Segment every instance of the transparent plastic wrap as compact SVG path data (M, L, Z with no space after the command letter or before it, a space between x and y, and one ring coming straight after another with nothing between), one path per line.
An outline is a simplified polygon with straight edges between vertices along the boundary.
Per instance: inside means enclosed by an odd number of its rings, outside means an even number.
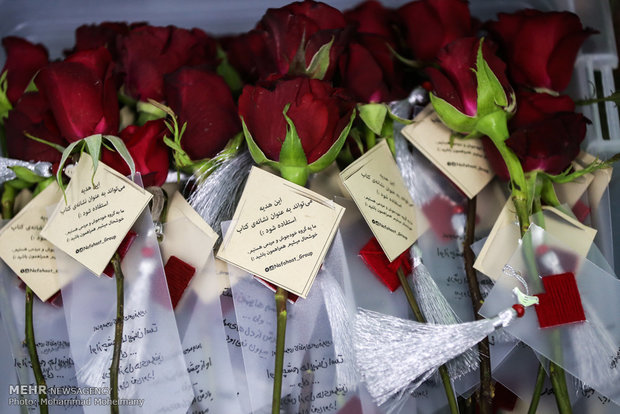
M532 225L524 237L524 241L508 262L507 272L497 283L487 298L481 311L482 316L490 317L507 304L514 303L513 288L525 289L523 284L512 275L518 271L529 287L530 294L554 294L548 287L543 290L542 282L549 277L567 272L573 272L586 321L582 321L543 328L546 318L541 319L540 312L528 309L523 317L507 328L508 332L528 345L542 356L556 363L583 383L616 402L620 402L620 372L617 353L620 342L620 329L617 323L620 306L616 299L620 293L620 281L591 261L579 256L540 227ZM554 306L573 311L575 300L564 285L560 303ZM530 239L532 247L527 246Z
M170 227L174 227L174 233L182 235L185 243L172 243L173 250L161 248L165 263L172 254L195 268L196 272L175 309L175 314L183 348L183 352L195 395L190 408L191 412L226 412L232 414L242 414L234 377L230 375L232 370L230 357L223 325L220 298L223 287L220 279L216 277L215 260L211 251L207 251L205 247L214 244L212 239L187 219L180 219L164 224L164 238L171 234Z
M119 405L124 413L150 412L155 413L186 413L194 396L182 349L170 300L157 240L149 210L145 209L131 229L138 234L121 263L124 275L124 323L119 376ZM59 274L69 282L62 290L66 320L79 386L109 388L109 370L112 354L116 312L116 279L105 276L97 277L70 257L57 249L56 254L58 262ZM87 413L109 412L109 394L95 396L82 396L82 398L93 398L91 405L83 407Z
M346 302L342 292L342 281L335 279L346 277L342 272L346 265L341 262L344 258L342 254L332 254L333 245L307 298L288 305L286 339L282 388L282 411L288 413L308 413L312 412L337 413L356 393L357 382L353 365L350 328ZM237 322L234 328L238 331L248 385L252 413L270 412L272 391L275 348L276 316L273 292L248 274L233 266L228 266ZM337 235L333 244L342 243ZM335 313L338 308L343 311Z
M74 365L71 353L63 308L47 303L43 303L35 297L33 307L33 325L41 368L46 381L49 413L81 413L80 398L75 392L77 383ZM12 366L17 372L19 384L36 384L30 362L30 358L25 342L25 290L21 287L22 281L0 260L0 310L12 356ZM34 392L21 395L12 391L9 396L8 405L19 406L30 412L38 412L38 396ZM17 382L8 385L16 386ZM76 400L78 404L71 403Z

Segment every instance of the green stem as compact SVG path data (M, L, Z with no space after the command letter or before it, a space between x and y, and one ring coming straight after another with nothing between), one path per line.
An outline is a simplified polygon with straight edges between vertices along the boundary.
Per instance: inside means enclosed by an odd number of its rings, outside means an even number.
M121 258L117 251L111 259L116 280L117 302L117 313L115 323L115 332L113 353L112 360L110 367L110 390L111 400L117 402L119 398L118 379L122 342L124 319L124 276L121 267ZM111 414L118 414L119 410L118 405L113 403L110 407Z
M425 324L426 320L418 305L414 295L403 271L402 267L398 267L397 274L400 282L408 302L412 310L417 321ZM447 398L451 414L459 414L458 405L446 365L445 364L439 367L439 372Z
M16 194L16 190L12 186L5 182L1 199L2 211L2 217L5 219L9 219L13 217L13 211Z
M575 101L575 104L581 106L588 105L605 102L613 102L617 104L620 100L620 92L617 91L606 97L599 98L595 98L579 100Z
M476 273L473 267L475 257L473 252L470 247L474 243L475 230L476 208L476 196L468 201L467 208L466 232L463 249L465 270L475 318L476 320L485 319L478 313L484 301L480 289ZM490 356L490 347L488 337L485 337L478 345L480 361L480 385L479 412L482 414L488 414L492 413L493 387L492 382Z
M28 285L26 285L25 308L25 340L30 358L34 376L38 387L39 410L41 414L47 414L48 410L46 389L47 387L45 378L42 371L36 345L36 341L34 331L34 320L33 316L34 294ZM13 210L16 193L16 190L11 186L5 183L1 199L2 207L2 217L7 220L13 218Z
M45 379L41 369L40 363L36 346L36 342L34 333L33 312L34 294L30 287L26 286L25 319L25 328L26 342L32 365L33 371L38 388L39 408L39 412L42 414L47 414L48 410L46 389L47 387Z
M542 390L544 383L545 376L545 371L543 365L539 363L539 367L533 395L530 404L528 411L528 414L535 414L540 400Z
M288 291L278 286L275 295L277 317L276 348L274 376L274 381L272 399L272 414L280 414L280 405L282 386L282 379L284 358L285 338L287 318L287 311L286 304L288 297Z

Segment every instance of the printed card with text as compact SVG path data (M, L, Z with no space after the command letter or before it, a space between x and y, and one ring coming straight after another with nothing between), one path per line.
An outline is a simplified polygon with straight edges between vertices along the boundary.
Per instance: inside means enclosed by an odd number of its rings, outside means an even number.
M33 291L44 302L61 289L56 263L56 259L53 245L39 235L47 221L47 207L57 204L63 196L57 184L54 182L32 200L6 225L0 231L0 257Z
M430 103L421 113L416 116L413 123L403 128L402 134L440 170L458 186L469 198L473 198L492 180L494 173L485 155L481 139L454 139L451 146L450 142L451 132L441 121Z
M94 167L91 156L83 153L73 173L72 178L66 189L66 201L62 198L40 234L99 277L125 236L151 199L151 194L101 162L93 176Z
M255 167L251 172L233 218L232 223L225 235L217 257L305 299L336 232L344 209L332 201L309 190Z
M340 174L344 184L382 248L389 260L393 261L414 243L418 235L416 225L416 209L387 143L383 140L360 158L350 165Z

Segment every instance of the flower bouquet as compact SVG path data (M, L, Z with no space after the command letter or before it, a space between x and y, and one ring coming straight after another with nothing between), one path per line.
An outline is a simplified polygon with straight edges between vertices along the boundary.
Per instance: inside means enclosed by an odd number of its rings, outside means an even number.
M203 22L193 29L169 20L158 26L137 13L94 24L86 17L75 30L75 38L49 54L44 37L7 35L2 40L5 56L0 74L0 175L3 227L0 231L0 309L18 379L7 378L8 408L22 406L38 412L331 412L482 412L514 408L517 397L532 411L551 408L563 413L620 404L616 367L619 331L596 297L615 301L620 288L608 262L611 238L604 220L615 147L598 138L618 131L605 126L598 113L618 99L613 89L586 95L588 81L610 88L608 77L584 80L591 69L590 49L606 26L589 28L570 11L488 10L490 4L457 0L416 0L391 8L376 1L339 5L307 0L259 11L251 29L231 34L232 28L212 23L211 2L199 5L190 20Z

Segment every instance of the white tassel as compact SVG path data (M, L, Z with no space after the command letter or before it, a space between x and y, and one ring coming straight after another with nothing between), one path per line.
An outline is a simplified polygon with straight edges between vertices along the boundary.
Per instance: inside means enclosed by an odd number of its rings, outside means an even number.
M190 204L211 227L221 236L221 223L232 218L253 163L249 152L245 150L239 154L218 164L215 168L204 171L199 175L193 177L198 184L188 200Z
M494 318L459 324L446 325L424 324L362 309L358 311L355 326L355 341L356 363L370 394L378 405L384 404L393 396L412 391L432 375L435 369L464 352L468 350L497 329L505 327L517 317L517 312L512 308L508 308Z

